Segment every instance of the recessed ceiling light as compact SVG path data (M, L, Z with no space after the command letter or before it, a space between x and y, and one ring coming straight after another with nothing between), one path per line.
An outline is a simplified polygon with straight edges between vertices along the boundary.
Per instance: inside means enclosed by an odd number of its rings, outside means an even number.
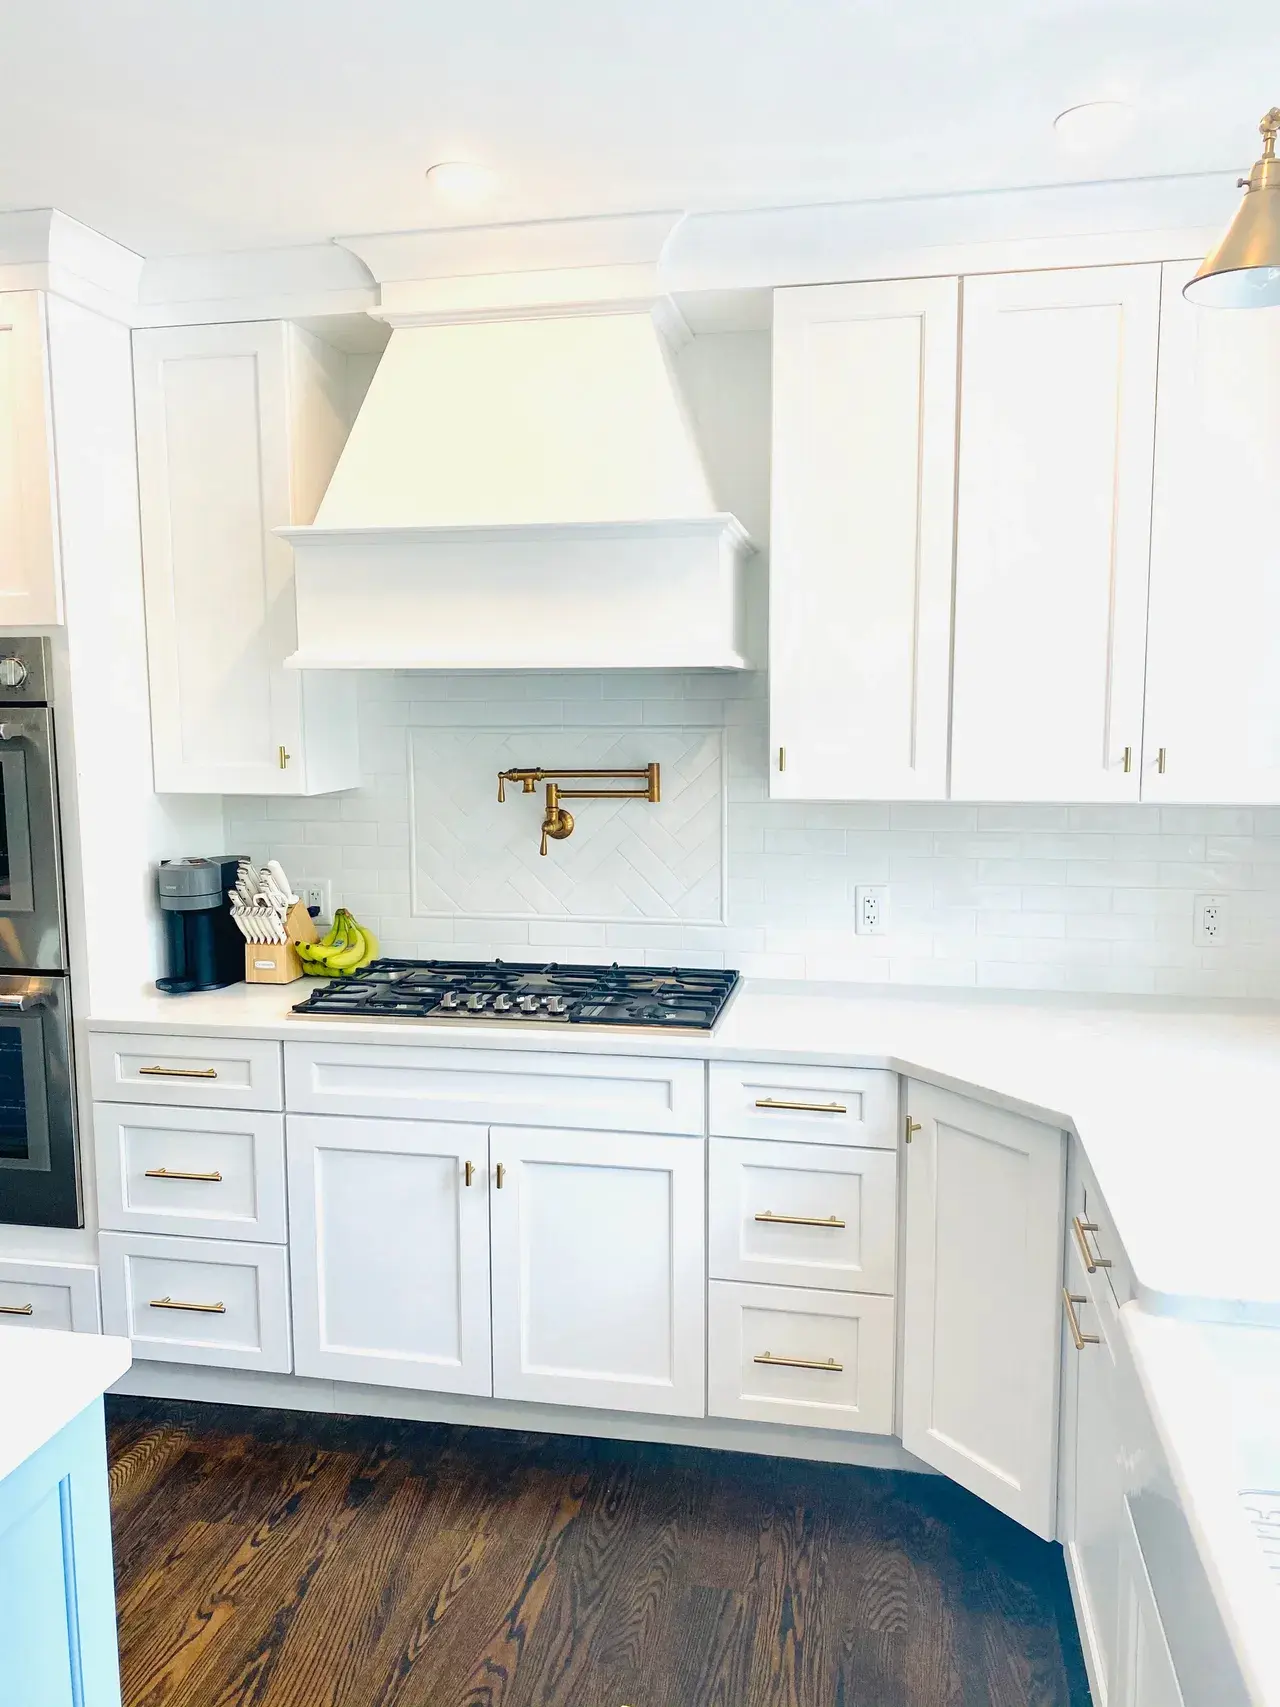
M433 164L426 172L426 179L431 190L443 199L460 206L477 204L484 201L493 191L496 185L496 176L489 168L478 162L463 160L448 160Z
M1127 101L1108 99L1074 105L1058 114L1054 121L1054 132L1066 152L1079 156L1104 154L1126 141L1136 129L1138 117L1136 109Z

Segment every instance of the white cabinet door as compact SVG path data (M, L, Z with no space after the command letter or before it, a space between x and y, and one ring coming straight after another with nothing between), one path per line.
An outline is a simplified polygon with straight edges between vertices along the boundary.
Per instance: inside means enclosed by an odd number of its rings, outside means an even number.
M485 1396L491 1393L487 1138L485 1127L432 1122L289 1115L286 1135L297 1374Z
M915 1126L906 1154L903 1443L911 1452L1045 1538L1055 1534L1064 1164L1063 1133L1014 1114L912 1080L908 1087L908 1112Z
M346 433L342 356L298 329L271 322L145 330L134 333L135 387L155 777L157 791L305 794L357 785L353 685L347 678L287 670L283 662L297 648L292 548L271 530L310 518Z
M1143 779L1144 800L1247 803L1280 801L1280 411L1275 404L1280 371L1280 319L1268 313L1239 313L1193 307L1180 294L1197 263L1169 263L1163 269Z
M1119 1594L1120 1642L1116 1685L1107 1707L1185 1707L1181 1690L1139 1542L1126 1504L1121 1513L1119 1559Z
M705 1415L705 1330L704 1145L696 1139L581 1131L569 1132L494 1127L491 1131L492 1190L491 1194L494 1390L496 1397L639 1412L698 1416Z
M0 292L0 625L54 624L63 620L47 384L47 341L43 299L38 292Z
M1117 1652L1120 1526L1124 1508L1114 1354L1110 1342L1110 1315L1096 1306L1097 1289L1107 1287L1101 1270L1090 1280L1073 1239L1067 1238L1064 1316L1069 1308L1084 1344L1076 1345L1070 1317L1063 1341L1061 1531L1095 1707L1114 1707Z
M954 278L782 289L774 297L773 458L770 587L771 794L777 798L880 799L946 798L953 534L958 283Z
M1160 269L1153 265L981 277L965 281L958 498L951 790L956 799L1122 801L1139 797Z

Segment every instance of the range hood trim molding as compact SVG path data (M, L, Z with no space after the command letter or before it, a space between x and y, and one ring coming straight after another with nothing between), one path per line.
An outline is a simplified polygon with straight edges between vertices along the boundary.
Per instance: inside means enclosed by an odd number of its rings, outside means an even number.
M536 540L572 539L577 540L632 538L638 536L653 538L683 538L711 535L727 539L743 556L754 555L758 549L738 518L728 511L686 518L577 522L536 522L489 525L422 525L370 524L356 527L284 526L272 530L297 548L364 541L389 544L482 544L509 545L525 539Z

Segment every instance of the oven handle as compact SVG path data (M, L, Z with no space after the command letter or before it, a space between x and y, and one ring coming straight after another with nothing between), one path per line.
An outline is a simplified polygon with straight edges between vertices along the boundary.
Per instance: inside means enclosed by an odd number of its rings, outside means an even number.
M29 1011L43 1004L44 997L42 992L23 992L15 994L0 993L0 1009L16 1010L22 1012Z

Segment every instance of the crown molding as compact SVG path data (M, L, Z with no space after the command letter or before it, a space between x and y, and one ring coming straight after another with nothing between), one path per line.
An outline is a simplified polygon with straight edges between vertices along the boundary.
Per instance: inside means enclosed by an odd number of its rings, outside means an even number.
M325 316L366 314L378 304L378 290L368 270L354 254L333 242L274 249L160 257L148 261L143 269L134 324L150 326L269 319L304 319Z
M0 213L0 291L47 290L110 318L130 322L144 263L139 255L55 209L47 208Z

